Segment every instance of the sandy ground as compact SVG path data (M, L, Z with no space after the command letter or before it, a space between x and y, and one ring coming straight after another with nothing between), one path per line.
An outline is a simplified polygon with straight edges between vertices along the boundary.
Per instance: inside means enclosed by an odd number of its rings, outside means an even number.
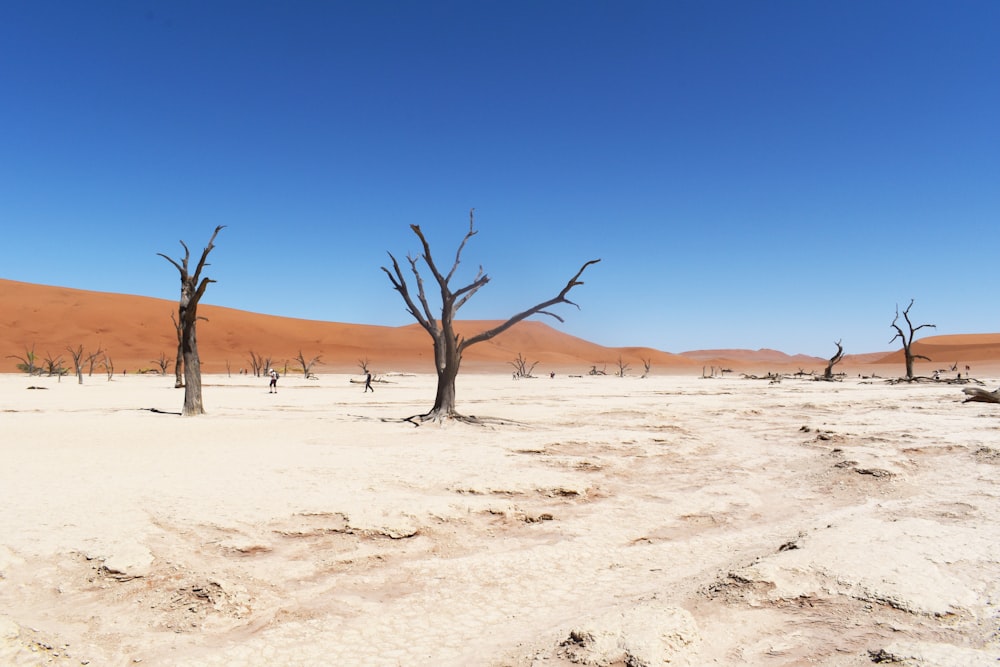
M503 423L414 427L396 420L428 409L435 381L428 375L390 376L367 395L345 375L281 379L279 394L269 395L265 379L205 376L206 417L184 418L149 410L179 411L183 396L167 377L56 379L0 375L3 439L0 472L0 664L19 665L569 665L863 665L881 661L909 665L996 665L1000 655L1000 405L963 404L959 387L937 384L894 386L852 378L838 383L682 377L548 377L520 381L500 374L459 376L459 408Z

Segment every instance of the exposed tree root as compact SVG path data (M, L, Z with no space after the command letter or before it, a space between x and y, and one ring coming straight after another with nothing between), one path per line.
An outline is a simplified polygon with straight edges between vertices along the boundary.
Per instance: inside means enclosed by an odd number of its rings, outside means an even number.
M401 421L410 423L417 427L427 423L436 423L440 425L451 422L456 422L480 426L493 425L524 425L523 423L508 419L491 417L481 417L469 415L463 415L453 411L449 412L445 411L430 411L432 412L407 417L400 420Z

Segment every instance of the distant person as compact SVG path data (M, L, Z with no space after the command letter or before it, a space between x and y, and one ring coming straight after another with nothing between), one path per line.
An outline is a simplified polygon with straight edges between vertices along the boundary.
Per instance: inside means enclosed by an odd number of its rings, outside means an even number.
M269 393L277 393L277 389L278 373L274 369L270 369L269 376L270 374Z
M367 393L370 389L370 391L375 392L371 385L372 380L372 376L370 372L366 372L366 376L364 392Z

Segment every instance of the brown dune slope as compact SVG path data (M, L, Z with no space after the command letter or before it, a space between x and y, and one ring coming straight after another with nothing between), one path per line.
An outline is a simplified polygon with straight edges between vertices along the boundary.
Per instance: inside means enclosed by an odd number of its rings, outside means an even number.
M113 361L116 372L155 368L161 354L171 361L176 354L176 340L170 315L178 308L175 301L40 285L0 279L0 372L16 372L17 359L33 348L40 363L46 356L62 357L64 366L72 366L68 349L83 345L85 355L101 347ZM431 340L417 324L392 327L295 319L254 313L204 304L198 312L208 320L199 324L199 346L204 370L212 374L249 368L250 351L271 358L275 366L294 372L299 351L307 358L323 357L316 370L328 372L356 372L359 359L367 359L375 371L433 372ZM593 366L610 374L617 371L619 358L630 366L629 375L641 374L643 360L649 360L654 373L701 373L703 367L729 368L736 372L822 370L826 360L771 350L705 350L674 354L646 347L608 348L562 333L540 321L524 321L494 339L469 348L462 363L469 370L511 371L509 363L522 354L530 363L538 362L534 372L587 373ZM921 373L958 362L981 370L988 366L1000 367L1000 334L971 334L927 337L914 343L914 351L935 360L921 363ZM902 354L898 352L849 355L838 369L859 373L868 365L902 366ZM457 326L464 335L472 335L497 324L489 321L462 321Z
M982 334L974 334L931 336L914 341L911 350L915 355L922 355L932 360L931 362L924 361L920 363L939 369L951 368L956 363L960 371L964 371L964 366L979 363L992 365L1000 361L1000 334L990 333ZM903 364L903 350L898 350L880 358L874 363L887 364Z
M171 361L176 353L176 339L171 318L177 307L176 302L145 297L104 293L0 280L0 304L6 317L0 322L1 371L16 372L17 359L33 348L38 358L62 356L67 368L72 363L67 347L83 346L86 354L99 348L106 351L118 372L154 368L161 354ZM415 323L402 328L306 320L251 313L217 306L201 305L198 313L207 319L198 326L199 351L205 373L226 372L227 361L233 373L250 366L250 352L272 358L274 365L294 372L299 351L307 358L323 357L316 370L347 372L358 370L358 360L369 359L371 367L379 372L400 371L433 372L431 338ZM539 361L536 371L585 372L595 365L614 371L619 354L635 369L641 367L640 358L650 359L655 368L692 368L695 364L679 356L647 348L606 348L560 332L541 322L525 321L491 340L468 349L463 360L464 367L510 371L508 363L521 354L531 363ZM498 323L486 321L462 321L457 329L470 336Z

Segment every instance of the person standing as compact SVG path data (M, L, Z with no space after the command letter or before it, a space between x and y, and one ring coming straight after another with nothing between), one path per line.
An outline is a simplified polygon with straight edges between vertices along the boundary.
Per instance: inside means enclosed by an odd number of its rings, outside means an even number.
M270 376L269 393L277 393L277 387L278 373L274 369L270 369Z

